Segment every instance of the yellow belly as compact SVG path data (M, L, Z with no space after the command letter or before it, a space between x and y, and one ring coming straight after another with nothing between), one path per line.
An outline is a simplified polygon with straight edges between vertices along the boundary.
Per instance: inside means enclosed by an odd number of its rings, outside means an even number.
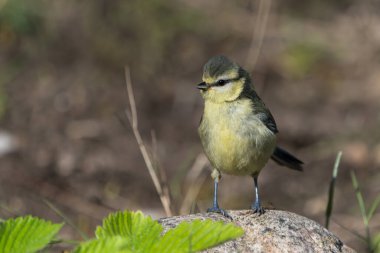
M214 168L224 173L236 175L253 175L258 174L265 165L271 156L276 145L276 139L275 134L270 131L264 124L249 111L251 107L244 104L238 104L231 114L231 108L218 105L206 105L202 122L199 129L199 132L205 152L211 163Z

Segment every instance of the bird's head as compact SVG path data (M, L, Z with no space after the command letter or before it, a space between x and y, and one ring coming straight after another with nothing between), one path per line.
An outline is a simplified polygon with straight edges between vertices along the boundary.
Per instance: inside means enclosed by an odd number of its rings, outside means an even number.
M236 100L244 89L245 85L249 85L249 74L243 69L241 67L224 56L215 56L210 59L204 66L203 71L202 83L198 84L198 90L199 88L204 99L216 103L221 103L228 102Z

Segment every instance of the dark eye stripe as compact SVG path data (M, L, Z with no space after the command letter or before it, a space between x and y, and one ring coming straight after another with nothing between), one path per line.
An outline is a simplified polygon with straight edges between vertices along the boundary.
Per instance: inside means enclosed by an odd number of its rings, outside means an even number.
M214 84L217 86L224 86L227 82L228 84L229 80L225 80L221 79L223 80L219 80Z
M240 79L240 77L236 77L238 78L228 79L223 79L219 80L211 85L212 86L223 86L228 83L232 81L236 81Z

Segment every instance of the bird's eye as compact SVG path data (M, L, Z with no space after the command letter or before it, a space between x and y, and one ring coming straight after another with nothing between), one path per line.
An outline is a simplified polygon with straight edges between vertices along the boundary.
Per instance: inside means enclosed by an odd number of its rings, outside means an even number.
M227 82L228 81L221 79L223 80L218 80L217 83L218 86L222 86L226 84Z

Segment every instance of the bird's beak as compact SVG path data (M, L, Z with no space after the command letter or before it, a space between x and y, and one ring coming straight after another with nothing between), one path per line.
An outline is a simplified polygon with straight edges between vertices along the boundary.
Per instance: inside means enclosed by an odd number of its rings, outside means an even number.
M197 86L197 88L203 91L205 91L209 88L205 82L201 82L203 83L199 83Z

